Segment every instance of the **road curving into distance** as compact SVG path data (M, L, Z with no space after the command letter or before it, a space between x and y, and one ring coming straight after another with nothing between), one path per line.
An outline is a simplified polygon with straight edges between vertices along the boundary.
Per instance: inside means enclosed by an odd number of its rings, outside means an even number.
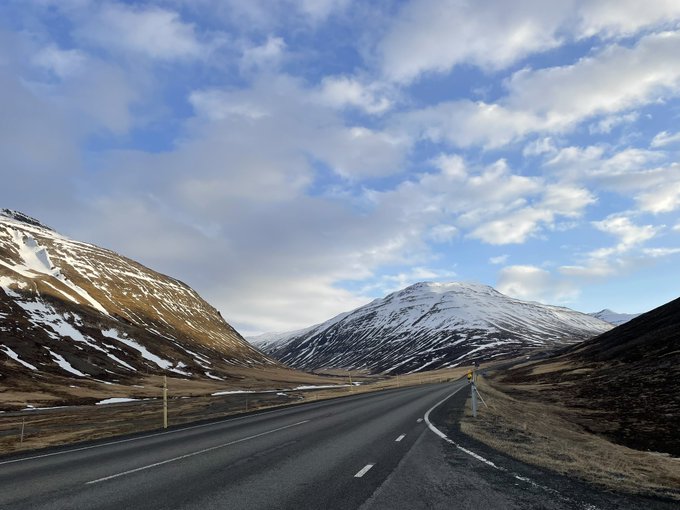
M494 459L448 437L445 426L437 424L438 414L464 405L467 383L461 382L415 386L310 403L134 437L0 458L0 508L5 509L286 509L361 509L472 508L482 505L489 508L607 508L609 503L620 505L621 498L592 492L582 484L565 492L563 478L555 490L553 478L546 483L539 470L529 472L516 463L495 453Z

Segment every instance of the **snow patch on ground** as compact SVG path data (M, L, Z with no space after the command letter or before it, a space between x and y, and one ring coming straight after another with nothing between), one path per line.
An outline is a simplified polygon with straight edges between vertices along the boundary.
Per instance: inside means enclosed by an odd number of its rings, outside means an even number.
M103 405L119 403L120 403L137 401L141 399L132 398L128 398L114 397L115 398L110 398L102 400L94 404L97 405Z

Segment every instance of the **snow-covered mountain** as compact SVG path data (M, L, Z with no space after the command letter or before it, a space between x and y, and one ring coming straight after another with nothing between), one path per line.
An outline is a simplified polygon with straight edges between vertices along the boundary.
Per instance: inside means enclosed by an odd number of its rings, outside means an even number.
M374 372L401 373L455 366L498 357L520 354L530 349L579 342L611 329L612 325L597 318L566 308L523 301L505 296L488 286L472 283L418 283L301 332L251 338L265 352L293 367L306 369L331 368L367 369Z
M0 210L0 386L28 380L34 389L42 382L71 380L117 382L129 381L141 375L164 374L186 378L223 379L231 368L238 366L270 366L279 364L254 348L221 317L220 313L184 283L153 271L111 251L64 237L34 219L14 211Z
M604 310L588 314L597 318L614 325L618 326L627 322L634 318L638 317L641 314L633 314L617 313L609 309L602 309Z

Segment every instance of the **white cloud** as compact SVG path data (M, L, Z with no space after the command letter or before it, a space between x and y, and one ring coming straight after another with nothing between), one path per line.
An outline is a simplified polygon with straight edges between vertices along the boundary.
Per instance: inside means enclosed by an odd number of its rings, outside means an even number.
M657 25L664 26L673 26L680 15L680 5L674 0L658 0L644 4L635 0L601 0L597 1L585 0L578 7L579 12L578 33L579 37L584 38L600 34L606 37L619 37L633 35L643 28Z
M440 154L432 162L441 172L444 177L451 179L458 179L463 180L468 176L467 173L465 162L462 157L458 155Z
M114 49L137 54L156 59L167 60L205 57L208 47L201 43L197 36L194 25L182 21L178 13L157 7L138 7L115 3L106 3L86 24L76 31L79 36L106 49Z
M653 174L660 177L667 177L660 182L655 186L651 186L645 191L640 193L635 197L638 204L642 210L651 212L656 214L670 212L680 208L680 164L675 163L666 168L653 171Z
M483 223L471 232L470 237L479 239L487 243L496 245L524 243L529 237L534 236L540 231L542 225L552 226L557 215L568 217L577 217L581 215L586 207L594 202L595 198L586 189L557 185L550 185L545 187L541 200L536 202L535 206L524 207L503 215L499 218Z
M522 156L540 156L557 152L557 149L552 138L550 137L543 137L545 138L540 138L529 143L525 146L522 152Z
M582 121L601 115L609 117L636 108L664 98L676 97L680 92L680 61L674 56L680 53L680 32L666 32L642 37L634 47L612 45L571 65L534 70L526 68L515 73L506 83L507 94L494 104L464 100L444 102L405 114L396 118L395 124L413 136L426 138L436 142L446 142L463 147L478 145L490 148L506 145L534 132L557 133L567 132Z
M657 134L653 139L650 146L654 148L664 147L668 145L672 145L680 142L680 132L672 133L667 132L669 131L662 131Z
M385 113L391 106L391 101L383 94L378 89L377 85L365 85L356 79L345 76L327 76L322 81L319 92L320 96L320 101L337 108L351 106L362 109L368 113L375 114Z
M524 243L529 237L537 232L541 223L547 223L552 221L553 215L550 211L528 207L517 211L500 219L493 220L482 224L471 232L470 237L476 238L493 245L516 244Z
M489 258L489 263L495 265L502 265L506 263L509 256L506 254L505 254Z
M654 237L659 230L652 225L636 226L628 217L619 215L612 215L601 221L596 221L591 223L599 230L618 237L620 242L617 248L618 251L626 251L635 245L640 244Z
M569 2L546 2L539 0L524 0L514 2L511 10L504 2L496 0L481 0L474 2L460 2L453 0L412 0L402 8L379 45L378 52L382 58L382 71L388 78L399 81L412 81L429 72L448 72L457 64L468 63L491 69L505 68L534 53L541 53L562 45L566 41L599 35L606 38L632 35L646 28L672 26L680 16L680 8L675 0L664 0L643 5L636 1L588 0Z
M378 131L359 126L347 126L335 110L316 101L314 94L299 81L283 75L256 79L251 89L243 90L206 90L193 92L189 99L198 116L223 125L230 124L239 131L252 134L252 143L258 145L271 138L270 142L274 147L284 145L299 158L308 157L323 162L339 175L354 180L384 176L401 172L403 159L410 147L409 140L384 131ZM261 149L252 148L256 154Z
M56 45L52 44L45 47L34 56L33 61L35 64L52 72L59 78L67 78L81 71L86 62L87 58L85 54L81 51L76 49L65 50L58 48Z
M559 39L553 31L567 11L559 5L536 1L521 2L508 9L499 8L491 1L470 3L435 0L421 0L407 3L399 13L379 47L382 58L383 73L391 79L399 81L411 81L426 72L446 72L459 63L468 62L490 68L502 68L535 51L548 49L559 45Z
M458 234L458 230L454 225L439 224L432 227L428 232L427 237L435 242L439 243L443 243L452 241Z
M505 267L499 272L496 288L504 294L521 299L552 303L567 302L577 297L579 292L571 282L555 277L547 270L531 265L514 265Z
M601 190L612 191L634 199L639 210L657 214L671 212L680 208L680 165L674 162L665 166L655 166L666 158L665 153L634 148L626 148L609 156L606 146L592 146L584 148L572 147L564 148L545 164L547 168L564 182L587 182Z
M595 114L607 114L617 112L652 101L665 94L677 94L680 87L680 64L674 57L680 50L680 32L666 32L643 37L633 48L616 45L609 46L593 56L583 58L574 64L537 70L525 69L514 74L507 84L509 95L505 102L512 110L531 111L542 117L545 127L558 129Z
M660 227L649 225L638 226L633 223L629 217L621 214L612 214L603 220L591 222L595 228L618 238L618 243L612 246L593 250L586 255L584 263L580 265L567 265L560 267L560 273L568 276L586 278L599 278L613 276L634 268L641 263L638 259L637 253L651 256L652 252L657 257L671 254L642 248L645 243L655 237L660 232Z
M286 44L283 38L270 35L265 43L261 45L248 47L243 52L241 63L243 68L247 70L266 68L268 72L276 68L283 57L286 48Z
M635 122L639 117L639 112L631 112L626 114L606 116L595 123L589 126L589 132L592 134L606 134L611 132L613 128L622 124L629 124Z
M648 256L655 258L664 257L671 255L674 255L680 253L680 248L648 248L643 250L643 253Z

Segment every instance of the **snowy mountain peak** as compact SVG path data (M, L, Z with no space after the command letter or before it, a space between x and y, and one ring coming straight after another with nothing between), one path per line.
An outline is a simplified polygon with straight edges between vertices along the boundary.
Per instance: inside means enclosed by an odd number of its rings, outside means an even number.
M590 315L604 321L617 326L623 324L640 315L641 314L632 314L618 313L613 311L609 309L604 309L600 311L588 314Z
M266 338L260 345L263 350L293 367L306 368L362 368L377 372L401 373L459 365L473 361L518 354L537 347L547 347L580 341L611 329L611 324L585 314L566 308L519 300L504 295L487 285L456 282L444 283L422 282L393 293L302 332Z
M424 292L439 294L448 293L459 293L463 294L470 293L482 293L489 294L498 293L493 287L475 282L419 282L394 293L397 294L410 294Z
M4 209L0 209L0 217L1 217L30 225L52 231L53 229L45 225L36 219L18 211L2 208Z

